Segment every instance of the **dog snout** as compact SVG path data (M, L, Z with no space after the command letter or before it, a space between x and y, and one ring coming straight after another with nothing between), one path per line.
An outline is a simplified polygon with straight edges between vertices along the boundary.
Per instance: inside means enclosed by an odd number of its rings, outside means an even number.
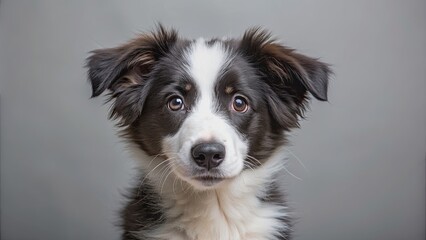
M218 167L223 161L224 160L226 151L225 152L225 147L223 144L215 142L211 142L209 143L200 143L192 147L191 151L192 157L195 162L198 166L202 167L208 170Z

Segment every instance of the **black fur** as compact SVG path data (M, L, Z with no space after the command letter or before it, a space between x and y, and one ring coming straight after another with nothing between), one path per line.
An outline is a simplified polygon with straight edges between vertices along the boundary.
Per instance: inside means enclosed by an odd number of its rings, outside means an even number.
M124 230L122 235L122 239L131 240L138 240L137 236L137 232L146 229L154 228L165 221L164 213L161 206L161 197L153 189L152 183L151 183L146 179L139 179L145 183L141 185L132 189L127 197L129 199L128 203L121 213L121 218L126 220L121 224Z
M265 162L276 148L286 143L286 132L299 126L297 118L302 117L307 105L309 92L317 99L323 101L327 100L328 77L331 72L327 65L315 59L307 57L274 42L266 31L255 28L247 31L241 39L224 40L214 39L207 42L212 45L220 41L234 58L223 70L215 89L218 102L218 109L249 143L249 157L245 160L248 168L256 167ZM93 92L92 97L96 97L106 90L110 91L110 98L113 102L109 118L117 119L122 131L122 136L137 145L149 155L162 154L161 140L166 136L176 133L190 111L198 96L194 81L187 73L184 66L187 60L182 55L191 45L192 41L180 38L174 30L169 31L160 26L158 30L152 33L143 35L119 47L93 51L87 62L88 74ZM139 187L131 193L129 202L122 214L124 231L123 239L137 239L131 232L154 227L152 223L161 224L165 217L159 204L162 200L150 184L156 183L148 183ZM228 105L235 93L242 93L249 102L250 108L244 115L229 111ZM182 111L171 113L167 108L167 100L172 96L178 95L184 99L186 106ZM285 205L285 201L277 186L271 186L269 193L262 201ZM281 239L288 239L290 232L284 228ZM283 224L290 225L290 219L281 219ZM225 92L226 87L231 87L233 92Z

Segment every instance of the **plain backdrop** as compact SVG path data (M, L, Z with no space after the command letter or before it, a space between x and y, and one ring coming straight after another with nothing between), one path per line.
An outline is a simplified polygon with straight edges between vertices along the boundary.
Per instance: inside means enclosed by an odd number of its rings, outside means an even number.
M329 103L313 102L301 129L293 132L289 154L288 172L284 172L289 201L297 218L295 229L295 239L300 240L374 240L425 239L426 79L426 0L370 0L348 1L337 0L203 1L114 1L110 0L88 1L29 1L1 0L0 8L0 99L1 239L119 239L120 229L114 225L118 222L117 212L124 201L121 195L134 177L133 163L123 144L115 134L114 124L106 119L108 106L103 105L105 98L89 99L91 91L85 75L84 62L90 50L117 45L141 32L152 30L157 22L177 28L185 37L240 36L249 26L263 26L271 30L282 43L331 64L335 73L330 82Z

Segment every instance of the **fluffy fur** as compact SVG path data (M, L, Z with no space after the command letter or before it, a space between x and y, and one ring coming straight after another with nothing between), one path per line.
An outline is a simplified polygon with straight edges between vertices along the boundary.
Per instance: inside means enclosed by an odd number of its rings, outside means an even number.
M289 239L291 231L290 218L278 179L284 160L283 152L286 141L286 133L298 126L298 121L307 106L309 92L317 99L325 101L327 97L327 87L330 71L327 65L315 59L304 56L275 42L266 31L256 28L248 30L241 39L204 39L190 40L179 37L176 31L159 27L156 31L144 34L119 47L93 51L87 62L88 72L94 98L108 89L112 103L110 118L118 120L123 138L128 140L141 167L141 178L129 196L129 202L122 212L123 226L123 239L229 240L248 239L262 240ZM195 150L198 145L204 147L200 154Z

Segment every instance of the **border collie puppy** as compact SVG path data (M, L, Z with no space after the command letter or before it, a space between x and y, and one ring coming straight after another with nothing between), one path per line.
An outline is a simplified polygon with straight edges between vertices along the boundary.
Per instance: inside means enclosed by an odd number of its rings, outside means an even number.
M327 65L313 58L305 56L275 42L266 31L258 28L250 29L239 39L223 38L189 40L179 37L176 31L159 26L155 31L141 35L121 46L93 51L87 60L88 76L95 97L107 90L110 95L111 107L110 118L117 120L123 138L128 141L141 167L141 177L129 197L129 202L122 212L123 239L190 240L271 240L290 238L290 219L278 177L281 173L285 158L283 154L287 132L299 126L298 121L307 106L309 93L317 99L326 101L328 78L331 72Z

